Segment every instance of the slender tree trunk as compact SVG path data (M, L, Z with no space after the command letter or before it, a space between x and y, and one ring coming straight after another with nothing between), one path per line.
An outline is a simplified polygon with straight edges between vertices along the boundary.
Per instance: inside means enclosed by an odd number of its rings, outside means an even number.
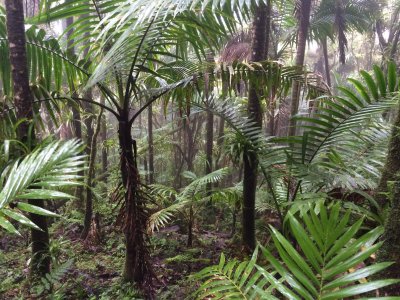
M71 106L73 120L72 120L75 137L82 140L82 129L81 116L80 107L74 102ZM67 31L67 41L68 53L71 55L75 55L75 50L73 44L74 44L74 40L70 38L72 35L74 30L72 28ZM75 191L76 201L75 203L78 208L82 208L82 202L84 186L78 186ZM73 24L73 17L66 18L66 28ZM84 176L84 170L80 170L78 174L80 176ZM75 90L74 91L75 87L71 87L73 88L73 97L78 96ZM70 1L72 0L67 0Z
M103 113L103 108L99 114L97 118L96 128L91 141L91 148L89 166L87 176L87 180L86 185L87 183L86 196L85 214L84 223L84 228L81 234L81 239L86 239L88 235L92 221L93 215L93 194L92 190L94 187L95 163L97 151L97 146L96 148L97 141L97 137L100 132L101 128L101 121Z
M217 140L218 152L215 163L215 167L216 169L220 168L220 161L222 154L222 149L224 142L225 118L219 118L218 138ZM229 85L225 78L223 78L222 81L222 96L225 100L225 98L228 94Z
M308 34L310 17L311 9L311 0L301 0L300 17L300 22L298 31L297 46L296 58L295 65L299 67L299 68L303 68L307 40ZM292 86L291 101L291 117L289 123L289 136L292 136L296 134L296 122L293 118L298 112L300 97L301 84L297 81L294 81Z
M213 137L214 125L214 117L212 112L207 112L206 119L206 145L205 149L206 159L205 174L210 174L213 169L213 143L214 135ZM213 68L208 68L205 80L205 96L207 101L210 101L210 97L213 89L213 78L212 74ZM207 61L210 63L214 62L214 56L210 53L207 58ZM210 193L212 186L210 182L206 187L206 190Z
M193 125L193 129L190 127L191 123L188 116L185 120L186 142L185 152L186 156L187 168L189 171L193 171L194 167L193 163L194 157L194 133L193 135L194 128L194 124ZM194 118L192 121L194 123L197 121Z
M251 251L255 248L256 241L255 236L255 200L257 183L258 167L257 155L252 150L245 149L243 157L244 166L243 181L243 205L242 212L243 222L242 242L245 247ZM268 28L267 27L267 17L268 7L264 4L260 4L255 13L253 24L252 49L251 61L256 62L265 60L267 57L267 48L266 40ZM248 108L248 114L255 121L255 126L261 129L262 125L262 111L260 98L261 96L261 91L258 85L250 79L249 85Z
M387 160L385 165L375 199L381 207L389 202L389 200L385 194L391 194L393 198L391 204L388 215L386 219L385 230L381 240L384 242L377 254L377 260L382 262L389 261L396 262L387 269L386 268L384 273L379 273L378 275L381 279L388 278L400 279L400 236L399 232L400 224L400 179L399 175L400 167L400 109L393 127ZM400 284L395 284L383 289L384 292L391 296L400 296ZM386 184L390 181L394 181L393 190L390 190Z
M272 84L270 92L268 96L267 107L268 105L267 116L267 120L266 129L267 135L269 132L269 135L273 136L275 132L275 124L276 94L276 87ZM272 9L271 0L268 0L267 4L266 19L266 40L265 44L266 50L266 58L269 58L270 51L269 51L271 36L271 28Z
M394 60L395 58L396 52L397 54L398 45L400 37L400 27L394 36L393 41L391 44L390 52L389 56L389 60Z
M194 223L193 217L194 219L193 211L193 207L191 204L189 210L188 228L188 232L187 247L192 247L193 245L193 221Z
M141 283L145 280L150 271L149 256L146 244L146 227L148 219L143 196L140 192L140 180L137 165L137 161L136 142L132 139L131 130L131 126L128 121L128 112L123 112L119 124L119 130L118 134L121 152L121 172L123 184L125 188L125 200L123 209L121 212L124 218L123 225L126 241L126 249L124 271L123 277L125 281Z
M328 48L327 43L327 38L325 37L322 41L323 54L324 60L324 65L326 80L328 86L331 87L330 67L329 64Z
M194 157L194 134L196 121L195 117L192 121L193 128L190 127L191 123L189 119L189 117L184 121L186 122L185 126L187 137L186 135L187 140L185 150L186 148L187 161L187 165L188 171L193 171L194 167L193 163ZM192 204L189 209L188 225L188 230L187 247L192 247L193 243L193 209Z
M206 159L205 174L209 174L212 172L213 168L213 139L214 121L214 117L212 112L207 112L206 121ZM208 192L209 191L210 191L212 187L209 183L206 188Z
M33 131L30 131L30 123L33 119L33 97L30 90L27 60L23 8L23 4L22 0L5 0L8 38L10 53L10 59L14 92L14 101L16 109L16 115L19 120L24 119L29 120L19 124L17 131L18 138L25 143L29 142L32 143L35 137ZM42 276L50 271L49 242L49 238L47 220L45 216L34 214L30 214L30 219L44 231L31 230L32 244L31 276ZM29 200L29 203L40 207L44 207L44 200Z
M224 137L225 123L225 119L220 117L219 122L218 135L217 144L219 151L218 149L218 154L216 159L215 166L216 169L220 168L220 161L222 154L222 148L224 144Z
M108 156L106 143L107 139L107 122L106 113L104 113L103 116L101 123L101 131L100 136L101 134L102 150L101 156L102 166L102 172L104 177L103 178L104 182L107 183L108 175L107 176L108 166ZM105 98L103 96L101 99L101 102L104 106L105 102Z
M154 182L154 152L153 131L153 112L152 105L149 105L148 110L148 156L149 160L148 162L149 180L149 184L153 184Z
M87 102L83 102L83 106L87 115L85 119L84 118L84 122L86 129L86 151L87 155L90 155L91 151L91 143L94 132L93 124L94 118L94 113L92 104L91 104ZM92 99L92 92L90 89L85 93L84 98L87 99Z
M240 211L240 201L236 201L234 205L234 207L232 211L232 220L230 236L233 237L235 235L236 231L237 224L236 226L237 220L237 215Z
M399 232L400 222L400 180L396 179L394 186L393 197L393 202L386 220L385 229L384 233L381 239L383 243L382 247L378 250L377 257L377 262L395 262L383 272L378 273L379 279L400 279L400 236ZM400 296L400 284L399 283L388 286L382 289L382 295L393 296Z
M73 118L73 126L75 134L75 138L82 139L82 130L81 119L80 110L75 103L71 105L71 109ZM67 31L68 51L69 55L75 55L75 50L73 45L74 41L71 37L74 31L72 28ZM68 17L70 18L67 18L65 23L66 29L73 24L73 17ZM75 91L73 91L73 96L77 97L77 95Z
M400 170L400 110L399 111L395 123L394 123L391 135L386 162L382 172L381 178L379 184L375 193L375 199L379 206L383 209L385 205L389 203L388 195L387 195L389 191L388 182L395 181L398 179L398 174Z

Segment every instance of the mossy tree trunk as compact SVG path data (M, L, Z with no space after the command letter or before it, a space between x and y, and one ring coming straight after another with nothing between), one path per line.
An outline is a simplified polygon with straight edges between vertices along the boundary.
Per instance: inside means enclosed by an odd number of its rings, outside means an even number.
M388 195L389 191L388 187L388 183L394 181L398 180L398 174L400 170L400 109L392 129L391 138L389 145L386 163L383 169L380 181L377 189L375 193L375 199L378 205L382 208L389 203Z
M7 27L8 38L10 53L10 60L12 71L12 77L14 92L14 101L16 109L16 115L19 120L26 119L26 121L20 123L17 130L18 139L26 143L34 141L35 137L33 130L29 130L33 119L33 97L30 90L29 83L29 77L27 59L23 8L23 0L5 0L6 9ZM34 214L30 214L30 219L38 226L42 229L42 231L31 229L32 245L31 276L42 276L50 272L49 238L47 220L45 216ZM40 207L44 207L44 200L29 200L30 204Z
M140 180L137 165L137 160L136 141L132 139L131 130L132 125L129 121L129 110L127 109L120 114L118 134L121 153L121 170L122 180L125 191L125 197L124 206L121 211L121 215L126 242L126 248L124 270L123 277L125 281L131 282L142 283L150 273L150 269L148 253L148 249L146 245L146 228L148 219L148 215L146 211L144 199L140 192Z
M89 165L86 180L87 189L86 190L86 199L85 212L84 227L81 236L82 239L86 239L90 230L91 225L93 217L93 192L92 190L94 187L95 165L97 152L97 138L101 130L101 122L103 114L103 108L98 115L96 124L96 128L92 137L90 149L91 149L90 156Z
M243 227L242 236L242 243L245 248L250 251L254 249L256 244L255 233L255 203L258 169L258 162L256 153L246 148L243 155L243 164L244 168L243 179L243 193L242 222ZM268 46L267 37L267 32L270 28L267 28L268 8L266 4L260 4L256 11L254 16L252 38L252 50L251 61L255 62L264 61L267 57ZM248 110L248 114L255 122L254 126L258 128L262 128L262 115L261 100L262 92L259 85L253 80L249 80Z
M382 274L378 274L384 278L391 278L400 279L400 201L400 108L395 122L393 126L387 159L377 191L376 200L378 204L382 206L389 203L391 197L392 199L386 221L384 233L382 237L383 244L378 252L377 257L377 261L391 261L395 263L388 268ZM396 284L385 288L384 292L394 296L400 296L400 284ZM394 182L393 189L389 189L388 182Z

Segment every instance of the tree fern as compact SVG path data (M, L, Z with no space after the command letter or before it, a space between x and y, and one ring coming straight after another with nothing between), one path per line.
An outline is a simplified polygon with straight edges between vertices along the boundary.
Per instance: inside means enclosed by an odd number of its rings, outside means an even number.
M167 187L159 185L152 185L152 194L161 198L164 202L164 207L160 209L151 215L149 221L149 227L150 231L161 228L170 222L175 214L179 212L183 212L186 208L195 205L199 206L209 200L210 196L207 195L205 187L210 183L217 183L230 172L228 168L221 168L223 169L216 170L202 177L197 177L193 172L186 172L187 177L191 178L191 182L179 192Z

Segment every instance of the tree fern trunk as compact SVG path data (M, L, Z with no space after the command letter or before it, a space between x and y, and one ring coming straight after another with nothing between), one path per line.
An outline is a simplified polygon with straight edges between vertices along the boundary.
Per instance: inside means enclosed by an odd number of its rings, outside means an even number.
M8 39L10 51L10 59L14 92L14 101L16 109L16 115L19 120L24 119L28 120L19 124L17 131L18 138L25 143L29 142L32 143L35 137L33 131L29 131L30 122L33 118L33 97L30 90L27 60L23 8L23 4L22 0L5 0L6 11ZM49 242L49 237L46 217L34 214L30 214L30 219L44 231L31 230L32 246L31 275L36 276L42 276L50 271ZM29 203L40 207L44 207L44 200L29 200Z
M137 155L135 142L132 138L131 133L131 126L128 121L128 112L122 114L119 124L119 140L121 152L121 172L123 185L125 189L125 197L124 206L121 211L121 217L123 217L123 225L126 241L126 249L124 271L123 277L125 281L141 283L145 280L150 271L148 252L146 244L146 228L148 217L146 212L144 199L140 191L140 180L136 161Z
M257 155L252 151L245 150L243 160L244 169L243 178L243 205L242 212L243 222L242 243L249 250L254 250L256 242L255 237L255 200L257 183L258 167ZM252 43L252 51L251 60L255 62L265 60L267 56L267 47L266 43L267 29L267 15L268 9L265 4L260 4L255 13L253 24ZM248 114L255 122L254 126L261 128L262 126L262 110L260 101L261 91L257 83L250 79L249 85L248 108Z

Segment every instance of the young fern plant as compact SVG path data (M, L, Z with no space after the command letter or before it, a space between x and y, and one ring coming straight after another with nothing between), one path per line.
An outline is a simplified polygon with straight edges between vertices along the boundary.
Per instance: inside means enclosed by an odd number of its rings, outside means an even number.
M186 171L182 174L192 182L180 191L177 191L168 187L157 185L152 186L153 189L152 194L157 195L164 201L166 201L165 207L152 214L149 220L149 230L152 231L163 227L171 221L176 213L187 223L188 233L188 246L192 246L193 230L193 224L198 211L202 209L204 203L208 202L211 196L208 193L206 187L209 183L213 184L218 182L229 173L229 168L221 168L223 169L216 170L202 177L197 177L197 175L192 172Z
M13 225L10 220L16 221L23 225L41 230L38 226L25 216L25 212L54 217L58 215L50 211L25 202L22 200L31 199L43 199L48 200L69 199L74 197L66 193L58 190L62 188L74 186L81 184L82 176L76 174L84 167L84 156L79 154L82 152L82 144L76 140L72 140L65 142L53 142L43 147L39 147L34 151L21 160L15 162L5 167L0 175L0 226L11 233L19 234L18 230Z
M393 279L373 280L371 276L383 270L392 264L391 262L367 263L373 254L381 247L382 243L377 241L383 231L382 226L363 234L360 230L363 218L351 224L350 211L342 214L340 205L337 203L328 208L325 204L316 205L299 218L289 213L286 220L289 224L288 233L296 239L298 247L294 247L290 241L273 227L270 228L272 239L272 247L259 246L262 256L257 264L257 249L249 262L226 261L222 253L219 265L207 267L192 277L203 283L195 293L196 299L206 299L211 296L215 299L279 299L283 297L287 299L319 299L323 300L348 299L399 282ZM267 265L262 263L266 261Z

